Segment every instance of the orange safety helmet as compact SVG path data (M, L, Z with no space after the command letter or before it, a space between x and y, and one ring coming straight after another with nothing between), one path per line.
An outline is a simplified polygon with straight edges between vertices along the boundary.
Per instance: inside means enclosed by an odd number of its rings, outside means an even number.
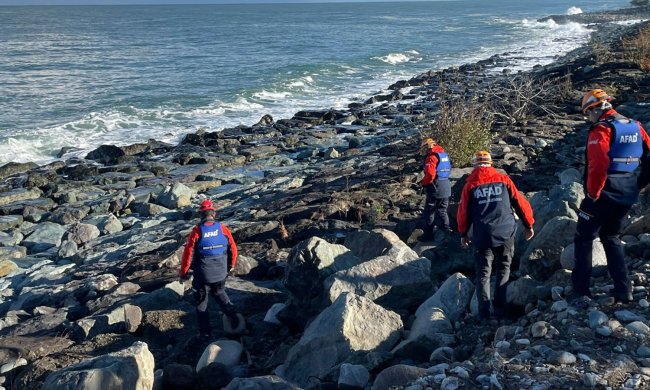
M610 108L612 107L609 103L613 98L607 94L604 90L600 89L594 89L589 91L583 96L581 104L581 109L584 115L589 109L601 105L601 109Z
M434 147L437 143L431 138L426 138L425 140L424 138L421 144L421 148L425 148L430 149Z
M216 211L215 207L213 203L210 199L206 199L201 203L199 208L199 212L212 211Z
M478 165L487 164L492 165L493 162L490 153L486 151L477 151L472 158L472 164L476 166Z

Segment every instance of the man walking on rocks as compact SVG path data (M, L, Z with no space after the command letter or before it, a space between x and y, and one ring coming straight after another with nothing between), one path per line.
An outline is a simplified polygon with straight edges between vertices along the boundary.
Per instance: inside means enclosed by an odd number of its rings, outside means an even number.
M510 274L510 268L514 252L514 241L516 226L514 212L521 219L525 228L524 238L529 241L534 235L533 227L534 221L532 209L528 201L521 195L508 175L497 171L492 165L491 155L486 151L478 151L473 158L474 171L467 177L462 193L457 215L458 229L461 235L461 244L467 248L471 242L476 247L475 260L477 283L477 294L480 320L487 320L490 316L490 278L493 267L496 274L496 288L493 301L495 315L502 317L506 299L506 287ZM468 234L471 226L473 231L472 238Z
M424 176L419 184L426 190L426 202L422 218L424 227L424 233L421 240L430 240L434 238L434 231L437 226L444 231L450 231L448 211L447 211L451 194L451 187L449 179L451 168L451 161L446 151L431 138L426 138L421 145L426 151L426 155L423 166Z
M625 117L614 110L611 104L612 97L601 89L595 89L586 93L582 99L581 108L592 124L588 132L584 181L585 198L580 206L575 238L575 264L572 274L573 295L570 300L577 305L588 304L590 279L592 268L592 258L593 240L599 236L606 254L608 269L614 283L613 297L620 302L628 303L633 300L631 285L624 259L624 251L620 238L622 223L632 206L638 199L640 190L648 185L650 137L638 122ZM644 173L638 174L642 168Z
M202 336L210 336L211 330L208 310L208 296L212 294L229 320L231 329L235 330L239 328L240 322L239 316L225 291L225 282L229 272L235 267L237 256L237 246L228 228L224 225L215 221L215 208L211 200L205 200L200 205L199 212L202 222L194 228L189 236L183 253L179 277L185 279L191 267L194 272L192 286L195 291L195 297L198 303L197 312L199 330Z

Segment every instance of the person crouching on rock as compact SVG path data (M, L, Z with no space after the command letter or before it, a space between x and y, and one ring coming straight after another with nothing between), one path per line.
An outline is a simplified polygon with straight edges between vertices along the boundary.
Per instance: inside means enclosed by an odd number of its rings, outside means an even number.
M194 276L192 284L197 302L197 312L199 331L202 336L211 336L211 330L208 310L208 296L211 295L215 298L230 322L230 328L234 330L239 328L240 322L239 315L230 300L225 290L226 277L235 266L237 258L237 247L229 229L224 225L215 221L215 208L211 200L204 200L199 207L201 223L194 227L189 236L183 254L179 276L182 280L186 279L190 268L194 271Z
M632 206L638 199L640 190L648 185L650 172L650 138L639 122L626 118L615 111L610 102L613 98L601 89L594 89L585 94L581 103L581 109L592 125L589 129L586 148L586 165L584 179L585 197L580 206L575 237L575 265L571 275L573 292L569 300L573 306L590 306L590 293L589 289L592 266L593 240L599 236L606 255L608 269L614 283L613 296L617 301L625 303L632 301L632 291L624 258L624 251L620 238L622 224Z
M451 162L449 157L445 150L432 139L428 138L423 141L421 146L426 151L426 155L423 165L424 178L418 183L426 190L426 202L422 218L422 224L424 227L424 234L419 238L422 240L432 240L434 237L434 231L437 227L446 232L450 231L448 211L447 211L451 194L451 185L449 179L451 168Z
M514 243L516 224L513 209L522 221L525 228L524 238L529 241L534 235L533 227L534 221L532 209L525 197L521 195L508 175L497 171L492 165L491 155L485 151L478 151L471 160L475 168L467 178L462 193L457 215L458 229L461 236L461 245L467 248L471 242L476 247L475 259L479 318L484 321L490 318L490 276L493 269L496 275L496 289L494 293L494 312L496 316L503 316L506 297L506 287L510 274L510 268L514 252ZM473 230L471 240L468 234L471 226Z

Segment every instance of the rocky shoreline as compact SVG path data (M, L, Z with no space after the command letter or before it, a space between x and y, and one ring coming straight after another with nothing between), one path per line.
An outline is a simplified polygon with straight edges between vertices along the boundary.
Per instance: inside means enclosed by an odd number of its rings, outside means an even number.
M528 195L535 211L537 236L528 246L520 241L518 275L508 288L514 323L479 326L473 321L473 257L453 239L418 243L417 221L423 200L415 185L420 163L417 153L421 128L437 115L441 82L452 79L452 95L465 97L471 84L480 94L515 77L495 70L508 67L508 55L436 72L432 71L390 86L389 91L343 110L302 111L290 119L263 118L256 125L188 135L178 146L156 142L121 147L105 145L80 158L45 164L6 164L0 170L0 381L6 389L112 388L155 389L286 389L331 387L382 390L395 386L411 390L471 388L647 388L650 384L650 305L647 300L650 251L650 198L646 193L633 210L625 234L627 260L634 281L635 303L618 305L608 297L609 284L601 251L595 256L600 274L593 287L600 307L587 311L567 305L576 209L583 196L580 182L586 125L575 107L581 91L593 87L615 88L619 111L645 123L649 123L650 77L629 60L619 38L635 34L639 26L606 25L594 36L597 43L580 48L554 63L519 74L540 81L564 82L564 96L553 104L553 113L533 111L523 120L494 122L491 150L498 163ZM195 222L194 206L208 196L218 204L218 218L230 226L241 252L235 276L227 280L230 297L247 318L247 333L235 340L226 339L217 316L213 316L214 341L198 338L191 291L176 278L183 242ZM456 194L468 168L453 169ZM648 7L614 18L649 17ZM591 18L589 13L569 18Z

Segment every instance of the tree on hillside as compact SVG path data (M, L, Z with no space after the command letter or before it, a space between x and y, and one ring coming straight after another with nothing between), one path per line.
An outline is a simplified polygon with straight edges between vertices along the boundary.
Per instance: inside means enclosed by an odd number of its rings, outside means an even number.
M650 0L631 0L630 2L632 6L637 7L645 6L650 5Z

